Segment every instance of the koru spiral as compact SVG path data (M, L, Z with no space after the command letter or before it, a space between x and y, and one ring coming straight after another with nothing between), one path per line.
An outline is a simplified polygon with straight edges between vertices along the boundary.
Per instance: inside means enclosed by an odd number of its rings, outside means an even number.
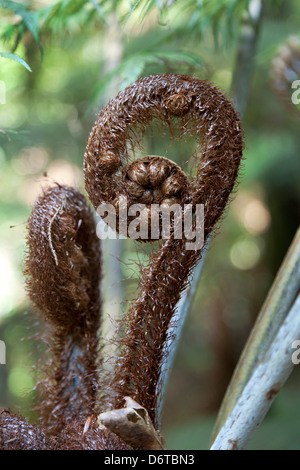
M113 204L118 216L119 206L125 196L128 205L140 203L146 206L141 217L149 218L149 206L153 204L168 205L190 203L194 205L202 203L205 207L205 235L207 236L223 211L236 178L243 148L241 124L231 104L217 88L203 81L187 76L166 74L147 77L139 80L121 92L102 109L88 139L84 160L85 185L90 199L96 209L103 203ZM134 148L141 136L154 119L161 121L178 129L180 137L192 136L202 148L202 154L196 157L197 172L195 177L189 179L182 169L174 162L159 156L147 155L130 163L129 148Z
M42 392L38 409L40 417L39 424L30 424L23 418L9 411L0 412L0 447L4 449L121 449L140 448L139 442L133 443L120 434L98 427L97 414L124 407L124 397L129 397L146 410L155 429L159 429L158 400L160 394L161 372L167 352L165 346L169 336L175 310L182 293L189 284L193 268L201 256L201 249L187 251L184 239L177 239L171 234L150 257L149 264L141 272L138 295L120 322L116 341L119 346L119 354L112 371L104 374L102 352L103 340L98 334L101 316L101 299L98 286L101 276L101 255L92 214L84 198L77 190L58 184L43 193L34 205L28 224L27 251L25 270L28 293L35 309L46 322L46 341L52 358L40 377L38 387ZM243 134L239 118L231 103L218 88L205 81L187 76L165 74L142 78L122 91L101 110L89 136L84 157L84 170L86 190L95 210L102 204L112 204L118 215L123 199L129 207L135 203L145 204L143 217L149 221L149 209L152 203L164 206L191 204L194 208L197 204L204 204L204 242L208 239L224 211L236 181L243 150ZM198 144L192 175L187 175L176 163L161 156L147 155L134 161L130 155L147 128L155 119L175 130L179 137L192 137Z

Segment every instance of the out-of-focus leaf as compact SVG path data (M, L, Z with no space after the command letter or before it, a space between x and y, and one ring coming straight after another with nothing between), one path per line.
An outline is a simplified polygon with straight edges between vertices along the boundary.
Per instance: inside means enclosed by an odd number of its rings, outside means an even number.
M88 24L90 27L93 18L98 19L100 18L104 24L107 18L108 12L111 7L111 3L110 2L103 5L96 0L59 0L58 2L46 6L37 11L41 22L41 29L48 29L52 31L65 31L73 21L81 25ZM95 8L90 8L91 5Z
M11 140L10 137L6 131L2 129L0 129L0 133L6 136L9 142Z
M23 59L19 56L15 54L11 53L9 53L1 52L0 55L1 57L13 60L17 62L23 66L29 71L32 72L31 68L30 67L24 59Z
M98 13L102 18L103 14L102 10L100 6L97 2L96 0L89 0L89 1L94 7Z
M132 5L125 21L125 25L131 17L132 15L143 2L143 0L136 0L136 2ZM149 6L155 6L155 1L151 0L146 0L146 5L144 5L144 10L146 6L147 8L148 12L149 10Z
M176 52L172 51L162 52L145 52L133 55L126 59L117 67L103 78L97 85L94 91L94 97L93 101L98 101L99 96L104 93L106 88L114 77L121 77L121 87L124 88L135 81L141 76L142 76L146 66L149 65L175 63L187 64L197 68L202 67L203 63L202 59L198 55L182 52Z
M8 27L4 29L4 30L0 35L0 39L9 41L13 38L15 31L15 25L9 25Z
M38 26L38 17L35 11L31 12L26 9L22 4L15 2L11 0L2 0L0 3L2 7L11 11L15 14L21 16L22 19L26 27L31 33L33 37L38 44L40 49L42 53L42 47L40 39L39 31Z
M147 59L145 58L140 57L140 59L137 59L137 57L132 57L127 60L123 65L120 70L120 74L122 78L122 86L125 87L137 80L137 79L142 73L147 62Z

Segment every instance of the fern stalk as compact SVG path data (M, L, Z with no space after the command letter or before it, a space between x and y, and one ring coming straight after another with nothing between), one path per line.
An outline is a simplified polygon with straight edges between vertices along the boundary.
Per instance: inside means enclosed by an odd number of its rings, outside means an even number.
M274 282L260 313L239 361L230 384L228 388L219 413L213 436L213 439L226 424L229 418L240 402L240 397L248 387L247 382L253 380L250 376L255 374L261 363L265 361L274 342L276 337L289 316L299 290L300 278L300 228L299 228ZM289 322L292 334L297 336L297 330L293 323ZM247 414L246 409L242 413Z
M237 450L244 449L251 438L255 431L262 421L277 395L293 370L292 353L292 343L300 337L300 296L299 294L286 318L270 346L263 360L258 364L243 391L239 397L236 404L216 438L210 450Z

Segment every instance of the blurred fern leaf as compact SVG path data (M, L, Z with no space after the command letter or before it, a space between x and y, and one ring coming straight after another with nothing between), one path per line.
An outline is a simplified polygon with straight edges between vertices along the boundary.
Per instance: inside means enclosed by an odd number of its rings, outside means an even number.
M17 62L27 69L28 71L32 72L32 71L30 67L25 60L20 57L17 55L12 53L0 52L0 56L4 58L13 60L16 62Z
M166 65L179 63L181 64L186 64L198 69L202 67L203 63L202 59L198 55L182 52L178 52L168 51L164 52L160 51L151 52L147 51L148 52L141 52L124 59L119 66L103 77L98 83L94 91L94 102L99 100L100 95L105 95L105 92L110 83L113 78L118 77L120 78L121 88L124 88L135 81L142 76L145 70L146 66L153 65Z

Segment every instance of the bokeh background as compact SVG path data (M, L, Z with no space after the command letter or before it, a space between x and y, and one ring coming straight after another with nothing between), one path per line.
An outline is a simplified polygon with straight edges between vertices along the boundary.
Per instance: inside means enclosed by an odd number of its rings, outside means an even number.
M187 73L215 83L232 99L240 99L233 84L237 79L244 94L245 157L236 194L210 247L199 286L187 319L177 353L166 396L162 428L169 449L207 449L219 406L246 339L299 224L300 203L299 108L291 103L291 82L300 77L300 5L297 0L263 1L263 15L255 31L255 43L249 64L254 66L249 72L239 70L247 9L257 7L260 1L212 0L179 0L105 1L63 0L55 2L46 0L27 2L0 2L0 79L2 98L0 106L0 339L6 342L7 364L0 366L0 407L9 407L33 420L34 388L39 347L36 335L38 327L26 295L22 273L26 232L26 221L41 187L56 181L77 186L84 192L82 165L85 144L98 110L121 89L140 77L155 73ZM300 449L300 400L299 395L300 373L297 367L248 447L254 449ZM137 261L142 263L143 255L131 241L124 241L121 246L107 245L105 258L107 278L103 287L105 298L104 313L111 313L121 297L125 299L135 298L138 279ZM184 164L187 159L188 145L170 145L168 136L154 131L145 137L145 146L151 154L161 154Z

